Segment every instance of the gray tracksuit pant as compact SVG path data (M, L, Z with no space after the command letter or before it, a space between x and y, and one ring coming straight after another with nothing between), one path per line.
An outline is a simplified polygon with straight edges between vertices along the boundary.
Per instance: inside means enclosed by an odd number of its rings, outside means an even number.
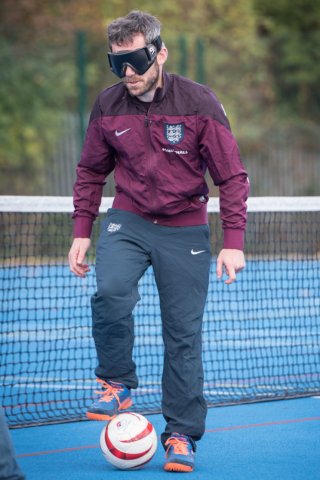
M16 461L14 449L5 419L3 410L0 405L0 479L7 480L23 480L25 477L21 471Z
M136 388L138 384L132 353L134 340L132 311L139 299L138 282L148 267L152 264L159 294L163 330L164 352L164 365L162 381L162 411L167 424L162 437L163 443L172 432L188 435L194 440L199 440L204 433L206 412L206 405L203 396L203 372L201 352L202 343L201 338L203 313L207 294L210 263L210 250L209 229L207 225L184 227L168 227L152 223L135 214L117 209L110 209L102 225L100 237L97 246L96 264L97 292L92 298L93 324L93 333L98 359L96 374L99 378L121 382L130 388Z

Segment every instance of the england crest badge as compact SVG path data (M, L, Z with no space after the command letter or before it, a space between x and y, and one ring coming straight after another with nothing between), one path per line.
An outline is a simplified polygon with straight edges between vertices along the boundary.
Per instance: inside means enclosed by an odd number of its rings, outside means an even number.
M179 143L183 140L184 136L184 125L183 123L175 124L171 124L165 123L164 128L165 137L168 142L169 140L169 143L174 145Z

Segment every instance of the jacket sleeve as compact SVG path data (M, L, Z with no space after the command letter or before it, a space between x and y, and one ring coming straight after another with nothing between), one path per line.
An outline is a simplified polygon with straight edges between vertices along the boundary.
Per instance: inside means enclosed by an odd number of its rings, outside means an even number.
M212 114L203 115L199 117L199 141L201 155L208 167L209 172L215 184L219 187L220 207L220 214L224 236L223 247L243 250L244 244L244 235L247 217L246 210L246 202L249 192L249 181L247 173L242 163L237 143L231 132L229 123L220 104L213 95L211 99Z
M74 218L74 227L73 232L74 238L90 238L92 229L93 222L98 215L102 197L103 188L106 182L107 175L112 172L115 166L115 155L113 150L104 139L101 123L101 111L98 98L92 110L80 160L76 170L76 178L73 195L74 207L73 220Z

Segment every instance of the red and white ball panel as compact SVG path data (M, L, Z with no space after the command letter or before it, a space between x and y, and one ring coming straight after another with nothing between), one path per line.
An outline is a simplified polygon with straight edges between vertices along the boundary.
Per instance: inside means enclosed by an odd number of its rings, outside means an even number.
M113 419L103 428L100 438L100 445L104 456L109 463L120 469L127 469L138 468L149 462L155 453L157 448L157 436L153 426L145 417L139 414L131 412L127 412L118 415Z

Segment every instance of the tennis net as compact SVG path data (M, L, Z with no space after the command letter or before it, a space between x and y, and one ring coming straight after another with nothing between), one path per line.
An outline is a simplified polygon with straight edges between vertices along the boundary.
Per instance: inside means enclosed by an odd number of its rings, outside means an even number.
M215 269L216 256L221 246L221 232L217 199L210 199L209 214L213 253L211 279L204 317L203 336L203 357L205 372L205 396L209 406L213 406L314 395L320 391L320 197L271 197L267 198L251 198L248 203L248 225L246 237L246 269L238 275L237 282L229 286L216 280ZM66 257L71 243L72 213L72 199L63 197L0 197L1 238L0 243L0 306L0 337L1 359L0 370L1 400L11 427L85 419L84 413L91 400L96 383L94 376L96 357L91 331L90 297L95 291L94 267L85 279L76 278L69 270ZM161 381L163 348L159 302L151 267L140 281L141 300L135 308L135 328L136 338L134 353L140 385L133 393L135 410L146 413L161 411ZM113 199L105 198L101 207L101 218ZM99 218L93 235L93 246L99 230ZM90 253L89 262L94 265L94 245Z

